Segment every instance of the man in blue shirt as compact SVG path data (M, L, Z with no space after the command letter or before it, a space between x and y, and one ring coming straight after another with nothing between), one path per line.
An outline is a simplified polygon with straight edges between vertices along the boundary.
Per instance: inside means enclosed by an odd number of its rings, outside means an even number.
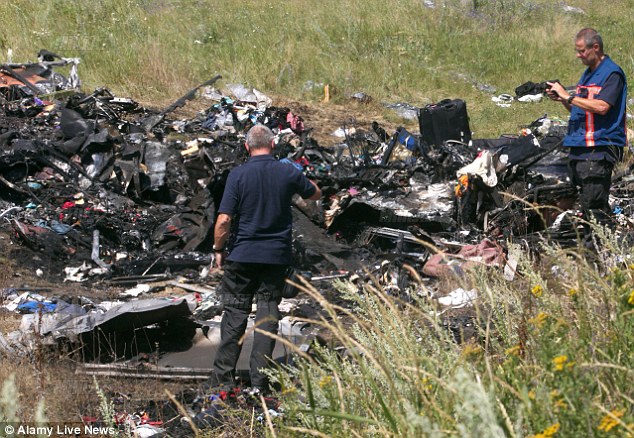
M214 231L214 253L217 266L225 269L219 289L224 311L221 324L221 342L214 363L214 372L219 384L232 384L236 366L241 350L240 339L244 334L254 298L257 304L255 325L259 329L276 335L280 316L278 307L285 282L285 275L292 260L292 219L291 202L294 195L299 194L302 198L316 200L321 197L321 191L315 183L307 178L294 166L277 161L272 155L274 135L270 129L263 125L255 125L247 134L245 146L250 155L249 160L243 165L232 170L228 177ZM264 391L268 391L268 380L261 370L269 365L275 342L269 335L255 331L250 361L251 386ZM226 245L233 224L236 236L225 258Z
M580 203L586 221L593 217L607 225L610 221L610 207L608 202L612 171L615 165L622 157L624 148L627 143L626 122L627 83L624 71L603 52L603 42L601 36L593 28L584 28L576 35L575 42L576 55L587 68L582 75L574 94L570 95L559 83L547 83L551 87L548 92L551 99L559 101L571 112L567 135L564 139L563 145L570 148L569 157L569 172L572 183L579 188ZM585 225L585 246L593 249L590 227Z

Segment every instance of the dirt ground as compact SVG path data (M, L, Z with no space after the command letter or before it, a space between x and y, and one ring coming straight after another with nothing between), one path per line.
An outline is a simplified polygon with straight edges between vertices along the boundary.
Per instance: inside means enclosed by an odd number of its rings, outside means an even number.
M342 141L331 134L344 124L362 129L366 131L372 131L371 125L374 120L391 135L400 125L414 132L418 132L418 122L400 118L379 104L372 102L365 104L352 101L348 104L344 105L320 102L310 103L303 103L281 99L275 105L288 107L295 113L303 117L308 128L313 128L312 137L316 139L321 146L331 146Z

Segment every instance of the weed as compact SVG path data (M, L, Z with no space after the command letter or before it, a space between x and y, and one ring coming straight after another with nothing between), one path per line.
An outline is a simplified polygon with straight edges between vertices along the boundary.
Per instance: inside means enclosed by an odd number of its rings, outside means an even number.
M297 428L334 436L431 436L445 434L465 436L588 435L611 428L627 433L633 420L632 403L634 392L631 386L633 353L629 340L634 328L632 296L634 288L634 272L631 267L617 261L629 259L631 250L610 233L593 225L614 266L603 274L576 252L543 241L539 263L514 246L513 251L519 263L518 274L513 282L505 281L500 271L472 270L464 283L473 284L480 292L478 305L473 309L480 334L469 343L458 345L440 323L434 308L423 298L405 304L371 284L355 294L353 285L339 282L341 293L354 302L354 312L348 312L325 301L314 288L306 287L306 292L321 303L332 318L314 322L322 325L344 349L342 354L319 346L315 351L316 360L300 360L295 368L278 371L277 378L284 388L295 388L283 392L292 433ZM335 316L346 312L351 324L343 326Z

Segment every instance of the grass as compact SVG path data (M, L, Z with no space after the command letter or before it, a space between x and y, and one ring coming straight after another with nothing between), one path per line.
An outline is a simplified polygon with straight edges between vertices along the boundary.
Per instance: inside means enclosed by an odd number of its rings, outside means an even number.
M448 97L467 99L475 133L482 139L512 132L546 112L564 116L561 106L552 102L501 109L490 103L491 94L480 90L477 86L490 85L499 93L511 93L520 83L558 78L565 84L574 84L582 69L573 52L573 36L582 26L593 25L605 35L606 50L630 75L634 72L634 60L628 52L629 36L624 30L634 25L627 0L600 4L587 0L569 1L569 5L582 8L585 14L565 12L562 3L543 0L476 1L435 0L436 8L425 7L420 0L384 1L324 0L318 3L269 1L220 2L213 0L128 0L96 1L44 0L34 3L27 0L14 0L0 4L0 17L5 27L0 43L0 54L12 48L15 60L33 59L40 47L82 59L81 73L87 89L105 85L120 93L148 102L166 102L219 72L228 82L242 82L273 94L301 100L317 100L323 96L322 87L309 87L311 83L331 85L334 102L344 102L350 94L364 90L380 102L406 101L419 106Z
M480 299L474 310L477 333L466 342L457 344L447 329L442 327L436 308L425 299L406 304L389 295L379 284L368 284L359 291L352 284L340 283L340 291L357 305L352 312L334 306L323 299L318 291L309 286L305 291L324 306L331 318L311 322L327 328L346 349L344 358L329 348L318 348L315 359L305 359L295 368L277 374L289 415L279 431L285 436L301 436L309 429L319 436L485 436L489 437L560 436L632 436L634 432L634 389L631 384L634 371L634 353L630 340L634 327L634 265L615 264L603 275L582 257L579 249L565 250L544 242L539 261L516 248L512 249L519 258L519 277L512 282L505 281L498 270L480 269L455 282L454 286L478 289ZM613 238L605 237L611 260L632 260L631 248L622 246ZM345 312L353 322L351 329L342 325L338 316ZM421 284L415 288L420 297L426 295L425 287Z

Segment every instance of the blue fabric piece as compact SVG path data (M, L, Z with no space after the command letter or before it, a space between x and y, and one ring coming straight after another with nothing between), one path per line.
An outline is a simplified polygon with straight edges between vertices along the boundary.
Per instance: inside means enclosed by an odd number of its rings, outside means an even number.
M217 127L217 114L213 112L201 125L202 127L206 129L213 130Z
M52 220L50 224L50 229L57 233L58 234L63 235L71 231L72 227L66 224L61 223L55 220Z
M18 305L17 310L21 313L39 313L40 311L44 313L50 313L54 312L56 308L56 304L48 302L29 301Z
M232 170L228 177L224 193L218 212L231 215L236 230L235 241L227 259L231 261L246 263L291 264L292 259L292 221L291 200L294 194L298 194L303 198L308 198L315 193L315 188L302 172L292 166L279 162L270 155L253 156L244 164Z
M279 161L282 163L291 165L298 169L298 170L303 171L303 168L301 164L290 160L288 158L284 158Z
M408 150L413 151L418 150L418 139L404 128L400 127L398 130L398 139L399 143L405 146Z
M45 221L41 219L36 221L35 225L39 227L51 230L58 234L63 235L67 233L72 230L71 226L61 223L55 220L51 221L50 224Z

